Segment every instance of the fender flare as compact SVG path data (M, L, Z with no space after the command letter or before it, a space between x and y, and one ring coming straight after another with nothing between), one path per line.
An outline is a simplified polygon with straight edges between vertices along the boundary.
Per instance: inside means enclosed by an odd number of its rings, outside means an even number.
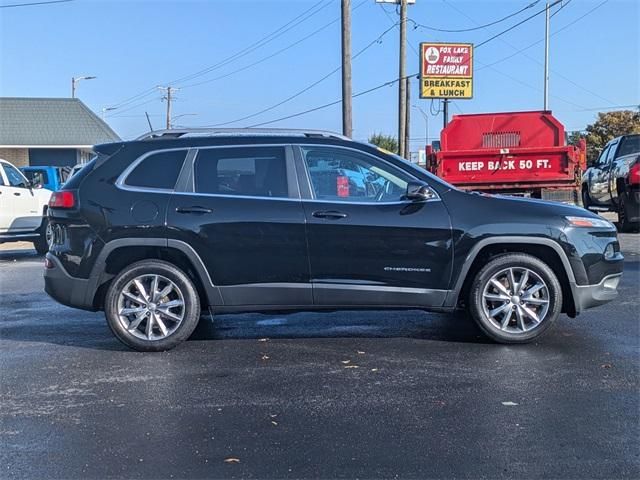
M572 293L574 306L577 308L576 298L576 278L566 253L558 243L552 239L539 237L511 236L497 236L478 241L469 252L457 277L456 282L445 301L445 306L452 307L456 306L463 286L470 269L478 254L483 248L491 245L525 243L539 245L552 248L558 255L563 266L569 282L569 287Z
M196 251L187 243L179 240L156 238L140 238L133 237L118 239L106 242L99 254L93 266L88 280L89 286L86 293L95 297L99 287L114 276L105 273L107 259L110 254L117 249L127 247L151 246L176 249L185 255L191 263L194 268L196 273L205 292L207 305L223 305L222 296L218 287L214 284L208 271L203 261ZM93 298L87 300L93 305Z

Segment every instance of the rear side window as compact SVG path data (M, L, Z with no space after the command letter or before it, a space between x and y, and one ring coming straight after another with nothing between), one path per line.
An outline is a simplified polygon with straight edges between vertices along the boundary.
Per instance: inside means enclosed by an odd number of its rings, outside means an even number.
M285 152L283 147L244 147L242 148L216 148L199 150L195 164L195 189L197 193L284 198L288 197L288 193Z
M634 135L632 136L624 137L621 146L619 150L618 156L623 156L632 154L636 153L640 153L640 135Z
M186 156L187 150L178 150L174 151L159 152L150 155L141 161L127 177L124 183L128 186L169 190L173 190L177 180Z

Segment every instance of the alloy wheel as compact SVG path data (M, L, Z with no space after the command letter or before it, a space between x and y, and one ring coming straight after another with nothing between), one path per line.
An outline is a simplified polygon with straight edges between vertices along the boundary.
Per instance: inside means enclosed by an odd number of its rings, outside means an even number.
M185 316L185 303L183 294L176 284L162 275L151 274L139 275L127 283L121 291L118 298L118 318L124 328L131 334L138 338L145 340L161 340L173 334L183 321Z
M491 277L485 286L482 295L482 307L486 316L495 327L505 332L516 334L528 332L537 327L545 320L550 306L550 299L549 288L542 278L535 271L522 267L512 267L501 270Z
M45 229L45 239L47 244L50 250L53 246L53 233L52 226L50 222L47 222Z

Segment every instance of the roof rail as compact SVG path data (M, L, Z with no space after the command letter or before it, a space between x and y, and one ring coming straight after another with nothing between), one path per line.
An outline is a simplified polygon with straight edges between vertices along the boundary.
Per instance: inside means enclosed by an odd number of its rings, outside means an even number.
M268 135L289 136L320 137L333 138L345 140L352 140L345 136L334 132L318 130L290 129L266 128L268 129L256 128L186 128L184 129L171 129L150 131L135 139L136 141L153 140L163 138L179 138L201 136L264 136Z

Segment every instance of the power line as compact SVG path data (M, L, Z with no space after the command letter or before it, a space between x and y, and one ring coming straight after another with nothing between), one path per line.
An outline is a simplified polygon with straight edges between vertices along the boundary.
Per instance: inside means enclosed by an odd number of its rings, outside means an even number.
M327 74L301 90L285 99L271 106L252 114L233 120L212 125L206 125L205 127L218 127L250 119L272 110L296 98L310 90L317 85L341 70L341 65ZM367 45L351 57L355 60L357 58L374 45L380 43L383 37L390 31L396 27L395 23Z
M251 128L258 127L274 123L303 115L326 108L340 103L343 101L340 99L335 101L294 114L289 115L265 122L248 126L247 128ZM356 98L373 92L387 86L390 86L398 82L401 79L397 78L396 79L389 81L356 94L352 95L352 98ZM404 76L405 79L409 78L416 75Z
M250 64L214 78L190 84L184 85L180 88L189 88L209 83L226 78L240 72L253 68L257 65L262 63L296 46L323 31L337 22L341 19L337 18L332 21L322 26L304 37L269 55L261 59ZM363 0L353 8L354 11L361 6L365 4L368 0Z
M176 84L185 82L206 74L218 69L242 57L247 53L258 48L265 46L320 12L330 4L332 0L321 0L309 9L262 39L250 45L215 64L196 72L174 80L168 83Z
M337 100L304 111L292 114L272 120L249 126L248 128L257 127L275 123L297 117L339 104L342 100ZM515 28L545 12L547 8L545 8L530 16L515 25L510 27L495 35L485 41L478 44L475 48L479 48L502 35L507 33ZM393 85L402 79L397 78L353 95L352 98L356 98L367 94L387 86ZM420 74L416 73L411 75L405 76L403 79L412 77L416 77ZM551 6L555 5L561 2L563 0L556 0Z
M515 24L505 30L474 46L475 50L476 49L486 44L523 24L541 14L545 12L547 8L545 8ZM562 0L557 0L552 3L548 6L551 8L557 4L562 2Z
M143 106L156 101L159 99L157 98L152 98L152 99L130 106L122 110L118 109L118 113L117 114L107 115L108 118L121 116L121 114L135 109L141 106Z
M191 78L192 75L208 73L214 69L229 63L239 56L253 49L260 48L268 43L301 23L305 21L323 8L329 5L329 0L320 0L311 7L300 14L280 27L241 50L229 56L216 64L194 73L170 82L165 83L170 84L186 81ZM156 86L144 90L124 100L113 105L114 107L118 108L145 97L156 91ZM318 7L322 7L318 11L311 12ZM299 22L292 26L291 24L302 18ZM309 12L313 13L305 17ZM292 27L287 29L290 26Z
M497 73L522 85L535 90L540 91L540 89L519 79L490 66L488 67L479 62L478 63L482 66L475 71L485 68L490 68ZM553 73L565 79L579 88L583 89L583 90L593 94L591 91L581 86L572 80L554 71ZM551 95L555 98L563 102L579 108L583 108L583 106L570 101L556 95ZM473 22L478 23L463 11L443 0L453 9ZM500 41L512 48L517 49L512 44L501 38ZM523 55L528 59L540 65L540 62L527 55ZM565 4L561 5L559 9L554 14L558 13L560 11L570 3L570 1ZM610 101L596 94L594 94L605 101L610 102ZM550 8L558 3L558 1L550 5ZM492 39L489 39L483 43L486 43ZM483 44L480 44L475 47L477 48Z
M62 3L66 3L74 1L75 0L52 0L50 1L35 2L27 3L14 4L4 5L0 5L0 8L12 8L17 7L36 6L54 4Z
M503 62L514 57L523 52L543 42L544 38L541 39L530 44L505 57L504 57L489 64L485 64L482 68L487 68ZM605 4L609 2L609 0L604 0L581 16L557 30L551 33L550 36L554 36L559 33L565 30L571 26L584 18Z
M471 28L459 29L450 29L438 28L425 25L417 22L411 19L407 19L414 25L414 28L421 28L433 31L449 33L457 33L474 31L498 24L518 15L526 10L531 8L538 4L540 0L536 0L517 11L499 19L489 23L475 27Z

